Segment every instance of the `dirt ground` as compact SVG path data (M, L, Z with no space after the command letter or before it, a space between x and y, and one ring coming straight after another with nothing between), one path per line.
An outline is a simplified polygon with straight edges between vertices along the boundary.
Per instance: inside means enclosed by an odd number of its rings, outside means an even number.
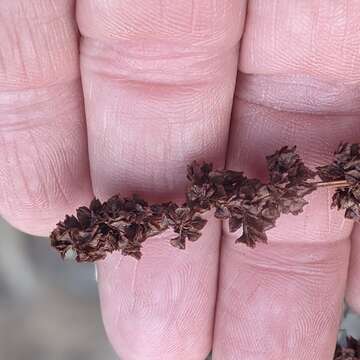
M0 359L15 360L111 360L117 359L108 342L101 320L93 265L64 264L46 243L49 240L31 238L12 229L0 219L0 242L2 250L0 256Z

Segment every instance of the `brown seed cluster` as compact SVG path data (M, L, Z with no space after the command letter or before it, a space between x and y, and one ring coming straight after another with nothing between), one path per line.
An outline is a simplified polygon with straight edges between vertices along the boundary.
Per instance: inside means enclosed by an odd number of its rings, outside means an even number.
M329 165L318 168L319 177L324 181L333 181L346 180L349 186L347 187L338 188L334 193L332 207L336 207L338 209L345 209L345 218L356 220L360 218L360 144L341 144L335 153L334 161Z
M360 360L360 342L352 337L347 337L346 342L346 346L342 347L338 344L337 344L334 356L334 360Z
M188 186L186 192L186 202L181 205L171 202L151 205L135 195L131 198L121 198L118 194L103 203L94 198L89 207L79 207L76 216L66 216L64 221L60 221L50 236L52 246L58 250L63 258L72 253L78 262L103 260L107 254L116 251L140 259L142 245L147 238L157 235L167 230L171 230L177 235L169 241L172 245L180 249L185 249L186 241L197 241L207 221L200 215L214 208L216 219L228 220L230 233L242 230L236 242L252 247L258 242L267 242L266 232L273 227L281 214L299 215L307 203L305 196L316 190L321 183L314 181L317 175L324 182L341 182L334 195L332 206L345 210L345 217L355 220L360 220L360 146L356 144L341 144L335 153L334 161L328 165L320 167L314 172L306 166L296 152L296 147L285 147L266 157L268 170L268 182L264 183L257 179L248 178L241 172L230 170L217 170L209 163L199 163L195 161L188 166L187 171Z

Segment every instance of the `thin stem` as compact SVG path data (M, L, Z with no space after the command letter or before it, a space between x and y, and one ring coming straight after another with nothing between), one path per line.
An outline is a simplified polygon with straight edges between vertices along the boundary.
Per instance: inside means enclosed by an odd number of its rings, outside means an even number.
M344 187L348 187L351 185L345 180L336 180L338 181L322 182L323 181L318 182L314 182L310 183L313 184L317 186L318 188L327 187L335 187L339 188ZM265 195L259 198L257 201L258 202L271 196L270 194L266 195Z
M313 183L318 187L347 187L351 185L345 180L336 180L338 181L324 182L319 182Z

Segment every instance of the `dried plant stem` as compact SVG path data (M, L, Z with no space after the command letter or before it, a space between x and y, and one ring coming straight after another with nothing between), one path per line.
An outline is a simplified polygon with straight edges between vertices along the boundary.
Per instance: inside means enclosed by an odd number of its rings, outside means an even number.
M335 187L339 188L344 187L348 187L351 185L345 180L337 180L339 181L321 182L316 182L315 184L318 188L325 187Z
M351 185L345 180L336 180L338 181L321 182L323 181L317 182L312 182L317 188L321 188L332 187L339 188L348 187ZM261 202L260 201L271 197L271 195L269 194L258 198L257 201L257 202Z

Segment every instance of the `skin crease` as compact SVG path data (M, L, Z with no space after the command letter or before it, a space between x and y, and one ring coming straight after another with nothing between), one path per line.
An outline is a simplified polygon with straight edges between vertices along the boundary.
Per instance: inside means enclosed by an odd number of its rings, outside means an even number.
M88 202L93 192L102 199L117 192L127 195L135 191L150 200L180 199L185 183L184 166L193 159L206 159L218 166L241 169L251 176L264 176L264 156L286 144L296 144L307 164L314 166L327 163L340 140L359 142L360 132L358 83L360 76L360 5L356 0L299 2L295 0L221 1L79 0L76 5L76 18L81 35L80 64L85 110L81 91L74 0L0 2L0 213L11 223L29 233L45 235L63 215ZM301 216L284 216L269 234L270 244L254 250L235 245L225 225L220 249L220 223L211 220L201 239L182 252L164 244L172 234L152 239L145 246L141 262L115 254L99 264L99 287L105 327L115 349L123 359L203 359L212 346L215 359L327 360L332 358L345 288L349 304L360 310L360 292L357 281L360 269L355 253L358 246L359 229L352 234L352 225L334 210L328 210L331 194L325 189L309 196L310 204ZM87 123L87 142L84 121L84 109ZM233 100L237 69L239 74ZM87 152L90 160L91 190Z

